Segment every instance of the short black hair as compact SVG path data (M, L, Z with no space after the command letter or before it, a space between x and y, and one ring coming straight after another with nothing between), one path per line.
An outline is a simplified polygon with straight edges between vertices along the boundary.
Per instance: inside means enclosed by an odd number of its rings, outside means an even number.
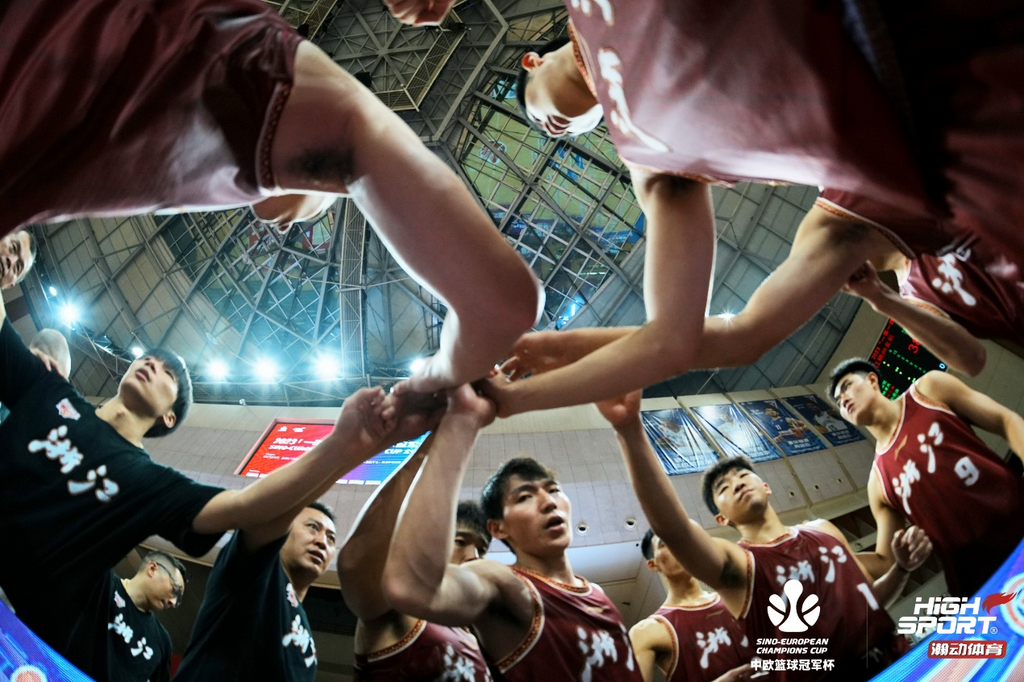
M474 500L463 500L458 503L456 518L456 525L477 535L483 543L483 551L481 555L485 554L493 538L487 528L487 519L479 502Z
M751 460L747 456L739 455L719 460L706 469L703 473L701 481L702 495L707 508L716 516L720 511L714 500L715 485L720 478L735 469L755 471Z
M139 572L143 571L149 562L161 564L170 564L164 568L174 567L180 573L184 582L188 582L188 574L184 565L180 560L168 553L161 550L152 550L143 556L142 563L139 568Z
M641 553L646 560L652 560L654 556L654 552L653 539L655 535L652 527L652 529L647 530L641 542Z
M487 520L499 520L503 518L504 497L507 491L507 485L512 476L518 476L526 481L533 481L543 479L557 480L557 474L531 457L520 457L505 462L491 477L484 486L481 495L481 505ZM511 548L509 544L503 540L505 544Z
M324 503L319 501L315 501L306 505L306 507L314 509L322 513L335 524L336 521L333 509Z
M533 121L527 113L526 104L525 93L529 78L530 72L520 62L515 84L516 92L516 97L519 109L529 126L547 135L547 132ZM535 52L540 56L556 51L570 42L569 36L560 36L529 52Z
M143 357L153 357L160 360L173 371L177 379L177 397L172 406L172 410L177 418L174 425L169 428L159 418L144 435L148 438L153 438L165 436L173 432L184 422L193 401L193 390L189 371L184 360L176 353L168 349L156 348L147 351Z
M834 367L830 374L829 388L827 396L830 403L835 404L834 394L837 387L843 377L852 373L867 376L865 375L873 373L877 376L879 371L877 367L865 359L858 357L854 357L843 361Z

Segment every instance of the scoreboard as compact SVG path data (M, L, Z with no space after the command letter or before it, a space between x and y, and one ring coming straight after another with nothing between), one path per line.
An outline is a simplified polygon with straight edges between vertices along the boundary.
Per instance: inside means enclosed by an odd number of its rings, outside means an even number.
M915 340L898 324L890 318L869 359L870 363L877 367L881 390L889 399L895 399L909 388L912 383L929 371L947 369L946 365L925 347Z

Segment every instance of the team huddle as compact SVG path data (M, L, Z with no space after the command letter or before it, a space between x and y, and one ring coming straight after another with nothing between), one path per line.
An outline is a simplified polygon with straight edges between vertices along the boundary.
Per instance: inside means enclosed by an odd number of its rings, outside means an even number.
M740 541L722 540L693 521L658 461L640 418L641 389L689 370L750 364L794 331L840 290L863 297L958 371L976 375L987 362L979 337L1022 341L1024 185L1024 10L1017 2L868 3L570 0L568 36L523 55L516 92L524 120L553 137L586 134L604 120L646 216L645 325L531 333L542 305L539 283L459 180L393 112L264 4L255 0L89 1L10 0L0 12L0 287L14 286L34 264L37 246L23 225L70 218L250 206L258 218L281 228L316 217L342 193L353 198L402 266L449 307L436 356L390 392L364 388L345 401L330 435L297 461L237 491L206 485L149 459L142 439L170 435L185 421L192 401L190 372L176 352L154 348L130 364L114 397L96 408L70 385L67 344L46 330L26 347L0 306L0 401L10 412L0 427L0 543L19 555L0 563L0 585L22 622L94 680L170 680L170 638L153 613L180 605L186 585L184 566L170 552L151 551L129 580L111 569L144 539L159 534L187 555L202 556L233 530L217 558L176 680L314 680L318 653L302 600L336 558L342 597L358 619L354 640L356 680L653 680L658 669L667 680L867 680L908 651L886 609L934 551L952 596L971 596L1024 539L1024 481L971 427L993 432L1024 456L1024 418L948 374L929 372L895 402L885 398L875 366L856 357L833 368L828 394L845 420L870 432L877 445L866 492L877 529L875 549L857 552L827 519L787 527L772 507L772 489L744 456L719 460L702 475L702 502ZM569 557L572 507L552 469L528 456L507 461L487 480L479 500L459 500L477 434L499 416L593 402L613 430L650 530L640 550L668 593L663 606L629 630L601 587L574 573ZM791 253L732 320L706 316L715 237L709 186L744 180L820 185L823 191L798 228ZM429 432L420 450L379 488L341 540L332 510L317 501L342 476L383 449ZM783 646L769 659L755 655L756 643L787 640L795 605L806 591L831 606L804 624L802 639L826 643L827 655L810 661ZM385 0L397 20L414 25L439 22L454 0ZM485 558L493 538L512 550L512 566ZM895 270L898 293L877 277Z

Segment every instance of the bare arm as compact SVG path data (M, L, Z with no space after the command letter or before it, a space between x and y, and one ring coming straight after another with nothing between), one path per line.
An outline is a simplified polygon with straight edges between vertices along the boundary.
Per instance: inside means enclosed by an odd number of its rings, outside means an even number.
M644 682L652 682L655 678L658 656L664 653L671 654L672 646L664 624L652 618L645 618L632 627L629 631L629 635L634 655Z
M411 458L399 469L393 473L365 504L338 554L337 571L343 598L348 606L359 619L365 622L378 618L390 610L385 600L381 583L393 531L404 499L415 478L434 439L432 434Z
M383 580L384 597L396 611L445 625L466 626L473 624L500 595L506 582L518 580L507 567L488 560L473 561L463 565L450 565L448 561L456 530L456 512L460 488L479 429L493 418L493 406L488 400L477 397L467 385L449 393L449 409L436 431L433 452L424 464L407 498L395 530ZM530 605L528 600L523 609L529 615Z
M967 422L1004 438L1019 458L1024 458L1024 418L986 395L972 389L954 376L941 372L934 371L926 374L917 382L917 390L924 396L949 406L955 414Z
M673 176L657 175L633 169L634 189L647 218L647 250L644 282L647 323L616 340L600 347L568 366L508 385L491 384L489 391L499 403L499 414L503 416L533 410L586 403L623 394L690 370L703 324L714 257L714 223L709 190L705 185Z
M746 553L735 544L712 536L691 519L680 501L649 443L639 415L640 393L636 392L622 398L598 403L598 408L615 429L619 444L625 458L631 481L644 513L654 532L666 545L689 573L718 592L734 617L738 617L744 602L748 585Z
M286 534L292 520L302 509L329 489L339 477L393 442L394 433L386 435L379 423L379 406L384 397L383 390L377 389L362 389L346 401L331 434L303 456L270 475L243 489L221 492L207 503L193 521L192 528L196 533L213 534L236 528L242 531L247 549L252 551ZM428 418L422 418L420 433L429 426Z
M847 293L858 296L868 302L875 311L896 321L913 337L951 367L972 376L976 376L985 366L987 353L983 344L961 325L951 319L903 298L880 280L872 263L865 263L851 277L843 289Z
M876 252L891 250L885 238L864 225L834 215L816 206L807 213L800 225L789 256L758 288L742 311L729 320L713 317L706 319L695 368L734 367L753 363L806 322L836 293L854 271Z
M870 507L876 524L876 542L874 551L858 553L857 558L866 571L873 579L877 579L884 575L893 565L893 555L891 549L891 544L897 532L903 529L905 525L904 518L894 509L889 505L884 496L881 484L878 479L876 471L873 467L869 477L867 488Z

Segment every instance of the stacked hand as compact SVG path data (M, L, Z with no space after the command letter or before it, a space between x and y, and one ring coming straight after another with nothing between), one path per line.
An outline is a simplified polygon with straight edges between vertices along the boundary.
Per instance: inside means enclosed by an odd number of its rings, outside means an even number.
M841 289L843 292L857 296L872 304L892 293L891 289L882 282L875 268L870 262L866 262L855 271Z
M931 554L932 546L930 539L924 531L916 526L910 526L906 531L900 530L894 534L891 546L896 561L903 570L910 572L917 569Z

